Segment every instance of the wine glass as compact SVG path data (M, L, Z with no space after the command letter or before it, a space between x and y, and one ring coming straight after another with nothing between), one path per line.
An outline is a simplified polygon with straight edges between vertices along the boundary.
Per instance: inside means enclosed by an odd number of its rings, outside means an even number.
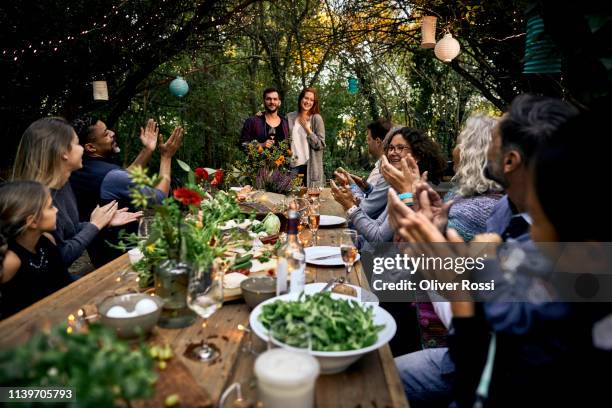
M322 188L322 186L320 182L316 181L311 181L309 184L307 192L309 198L312 203L319 201Z
M207 267L198 267L193 270L190 277L187 294L187 305L204 320L203 327L206 327L207 319L215 313L223 304L223 268L219 265L213 264L213 266ZM202 344L192 350L193 356L199 361L204 362L208 362L217 358L220 353L216 347L204 341Z
M348 279L348 275L352 269L357 256L358 252L356 245L357 239L357 231L350 229L346 229L341 232L340 245L341 254L346 270L345 279Z
M312 234L312 239L313 245L317 246L318 236L317 234L320 222L320 207L318 203L313 203L307 208L308 214L308 222L309 228Z

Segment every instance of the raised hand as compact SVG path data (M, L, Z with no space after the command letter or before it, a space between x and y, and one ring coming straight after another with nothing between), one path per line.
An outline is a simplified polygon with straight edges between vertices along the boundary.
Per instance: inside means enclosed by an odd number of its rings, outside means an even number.
M183 137L184 132L182 127L176 127L173 132L169 139L164 143L164 137L159 133L159 147L161 156L170 158L174 156L178 149L181 145Z
M428 185L428 189L421 189L418 197L419 207L418 212L421 213L439 229L441 233L445 233L448 222L448 216L450 208L454 202L451 200L446 203L443 202L438 194ZM429 200L433 197L433 201Z
M154 151L156 147L159 134L159 129L156 122L152 119L149 119L146 124L144 128L142 126L140 129L140 139L142 144L144 148L148 149L150 151Z
M305 130L307 134L313 133L310 127L309 120L301 116L298 116L298 120L300 124Z

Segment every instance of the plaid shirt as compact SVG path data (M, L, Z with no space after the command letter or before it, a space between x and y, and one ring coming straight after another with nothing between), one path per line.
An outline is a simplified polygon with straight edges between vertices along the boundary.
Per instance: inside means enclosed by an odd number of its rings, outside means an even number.
M245 121L240 138L240 144L241 146L255 140L260 143L264 143L268 138L266 127L265 115L259 116L251 116ZM288 138L289 132L287 119L281 116L281 132L276 133L274 140L280 142Z

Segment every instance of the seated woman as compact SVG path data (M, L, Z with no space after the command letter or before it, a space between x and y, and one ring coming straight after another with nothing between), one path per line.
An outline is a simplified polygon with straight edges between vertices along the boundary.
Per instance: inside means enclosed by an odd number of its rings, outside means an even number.
M11 182L0 185L0 240L4 245L0 245L0 320L8 317L72 282L71 278L63 264L60 253L50 233L55 229L57 209L53 205L49 190L38 182L25 181L21 182Z
M388 135L383 142L385 154L382 158L381 172L388 183L393 187L397 177L402 178L402 185L395 190L409 196L412 200L412 192L422 173L427 172L430 179L437 184L444 168L445 162L438 145L420 131L412 128L404 127ZM387 220L387 208L376 218L371 218L362 208L357 205L354 195L345 187L339 188L333 184L332 191L333 196L344 208L347 212L348 220L363 238L370 243L393 241L393 232ZM410 168L407 167L407 159L411 164Z
M82 167L83 148L79 143L78 137L71 125L63 118L55 117L41 118L32 123L23 134L17 151L13 173L13 180L29 180L39 182L51 190L54 206L58 209L57 220L57 228L53 231L64 265L68 268L85 250L102 228L109 226L120 226L137 220L140 214L127 212L127 208L118 210L116 201L101 207L96 207L91 214L90 222L80 222L75 196L68 181L72 172Z

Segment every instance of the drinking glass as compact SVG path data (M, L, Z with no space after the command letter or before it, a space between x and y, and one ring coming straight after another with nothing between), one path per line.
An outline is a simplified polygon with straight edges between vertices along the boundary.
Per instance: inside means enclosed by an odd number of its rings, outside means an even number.
M317 236L320 220L320 206L316 203L312 203L308 208L308 223L310 230L312 234L313 245L317 246L318 238L318 234Z
M212 266L194 268L189 281L187 296L187 305L204 320L203 327L206 327L207 319L211 317L223 304L223 269L220 265L214 264ZM205 341L200 345L192 350L193 356L198 360L202 362L207 362L216 359L220 353L216 347Z
M345 279L348 279L348 275L352 269L357 256L358 252L356 245L357 239L357 231L350 229L346 229L341 232L340 245L341 254L346 270Z
M141 238L146 239L149 237L154 220L155 216L144 216L139 219L138 232L138 234Z

